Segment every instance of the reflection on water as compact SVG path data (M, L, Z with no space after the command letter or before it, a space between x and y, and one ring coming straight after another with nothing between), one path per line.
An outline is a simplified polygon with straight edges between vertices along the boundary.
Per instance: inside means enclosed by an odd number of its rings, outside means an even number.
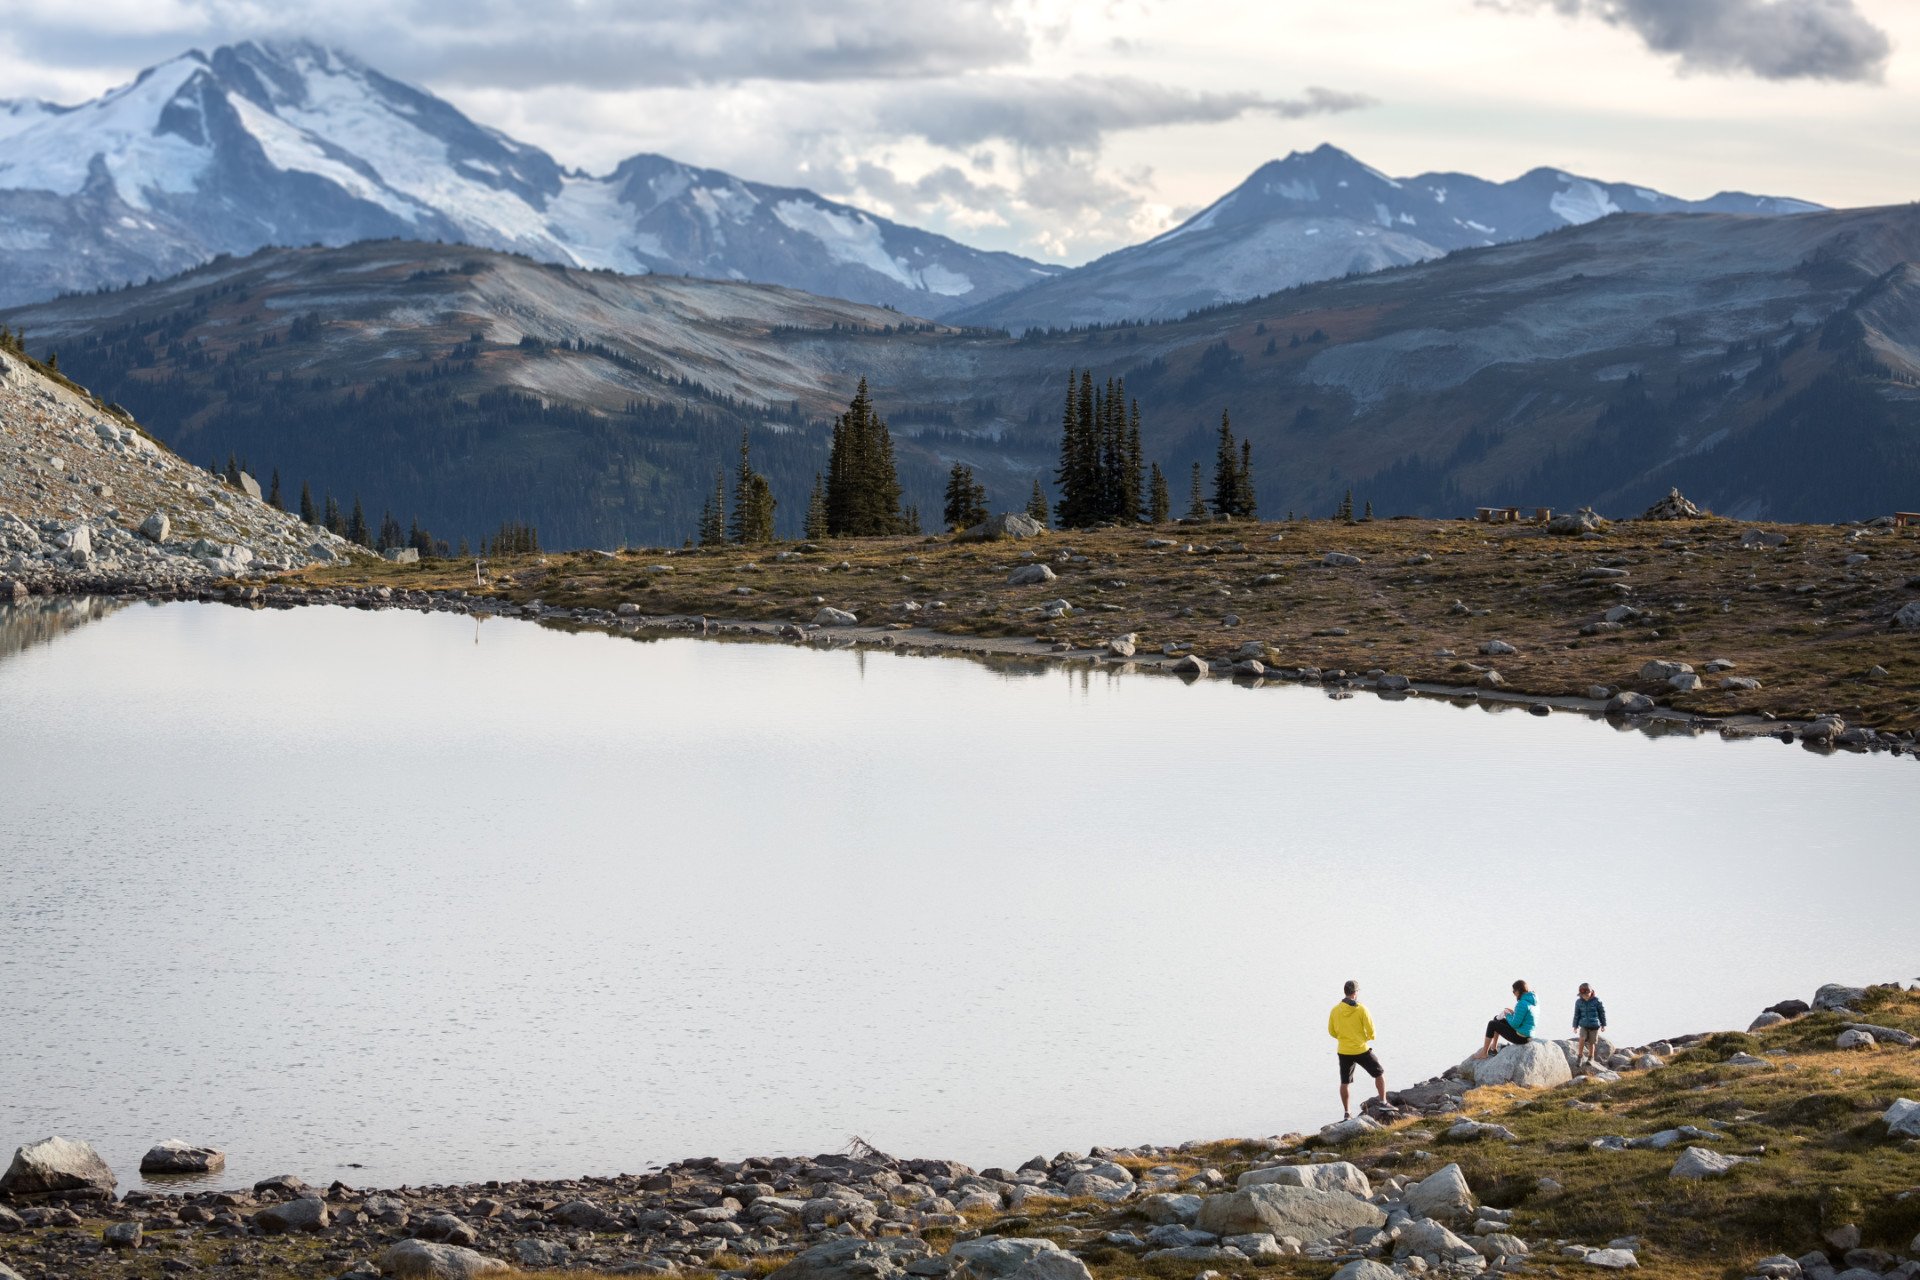
M95 1140L130 1185L140 1152L173 1135L228 1150L227 1186L281 1172L363 1185L632 1171L664 1158L840 1149L855 1132L889 1151L1014 1166L1038 1151L1300 1130L1338 1116L1327 1012L1347 977L1363 982L1391 1080L1404 1083L1464 1057L1522 975L1542 992L1543 1022L1566 1018L1577 982L1596 983L1625 1042L1728 1025L1820 983L1912 977L1911 937L1861 926L1857 895L1821 888L1905 883L1920 801L1910 760L1783 751L1772 744L1604 733L1584 717L1462 713L1449 705L1069 670L674 638L643 644L499 619L477 628L460 615L170 605L125 610L0 668L0 775L13 802L0 829L0 978L10 1031L0 1041L0 1148L55 1132ZM1796 946L1770 945L1789 902Z
M20 603L0 603L0 662L35 645L48 644L74 629L105 618L125 607L129 601L100 597L29 597Z

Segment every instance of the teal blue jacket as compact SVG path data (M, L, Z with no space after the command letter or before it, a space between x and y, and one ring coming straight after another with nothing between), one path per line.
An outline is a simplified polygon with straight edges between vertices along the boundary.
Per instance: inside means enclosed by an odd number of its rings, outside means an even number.
M1505 1019L1516 1033L1522 1036L1531 1036L1535 1023L1534 1011L1536 1002L1535 994L1529 990L1519 998L1512 1014Z

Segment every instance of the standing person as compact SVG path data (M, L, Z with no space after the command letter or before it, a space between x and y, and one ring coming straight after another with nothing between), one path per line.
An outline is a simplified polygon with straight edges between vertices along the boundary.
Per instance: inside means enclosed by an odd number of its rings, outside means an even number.
M1582 982L1579 987L1573 1013L1573 1028L1579 1037L1575 1065L1577 1069L1582 1062L1590 1066L1595 1065L1599 1037L1606 1031L1607 1019L1605 1007L1589 983Z
M1331 1009L1328 1021L1328 1034L1336 1039L1340 1073L1340 1097L1343 1109L1343 1119L1351 1118L1350 1086L1356 1066L1363 1069L1372 1077L1381 1107L1387 1107L1387 1089L1383 1069L1369 1045L1375 1036L1375 1029L1368 1010L1357 1001L1358 983L1349 979L1344 985L1344 998Z
M1479 1052L1474 1055L1476 1059L1484 1059L1492 1055L1501 1038L1515 1044L1528 1044L1535 1022L1536 997L1525 980L1516 980L1511 987L1516 998L1513 1006L1502 1011L1501 1015L1488 1023L1485 1030L1485 1040Z

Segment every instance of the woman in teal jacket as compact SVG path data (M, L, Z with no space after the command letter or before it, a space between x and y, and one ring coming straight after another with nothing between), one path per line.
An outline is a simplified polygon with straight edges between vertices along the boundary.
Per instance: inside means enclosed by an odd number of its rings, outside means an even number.
M1536 997L1525 980L1516 980L1511 987L1516 998L1515 1004L1486 1025L1484 1044L1474 1058L1484 1059L1492 1055L1499 1041L1503 1039L1515 1044L1527 1044L1535 1024Z

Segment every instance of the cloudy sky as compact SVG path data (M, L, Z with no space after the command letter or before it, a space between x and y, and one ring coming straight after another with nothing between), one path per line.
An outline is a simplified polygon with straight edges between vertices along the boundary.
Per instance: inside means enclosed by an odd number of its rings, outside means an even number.
M294 0L0 0L0 95L82 101L183 50L264 35L304 35L340 46L390 74L427 86L478 119L594 172L640 150L814 189L977 244L1075 263L1164 229L1234 186L1263 161L1328 141L1393 174L1455 169L1501 180L1543 164L1695 197L1733 188L1852 206L1920 198L1920 3L1915 0L940 0Z

